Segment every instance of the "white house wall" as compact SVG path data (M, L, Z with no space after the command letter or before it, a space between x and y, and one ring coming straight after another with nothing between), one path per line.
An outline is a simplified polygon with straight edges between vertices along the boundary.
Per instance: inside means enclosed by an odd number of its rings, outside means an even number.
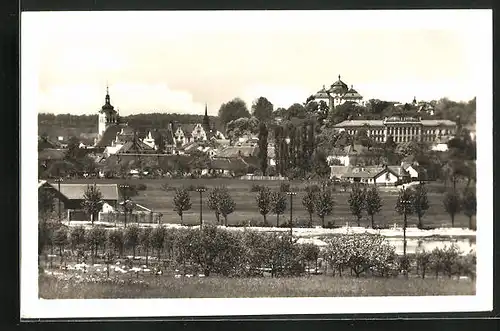
M397 182L399 178L390 172L384 172L375 179L375 183L378 184L393 184ZM388 179L386 175L386 174L388 173Z
M418 178L418 172L414 169L412 167L408 167L406 170L410 175L411 178Z

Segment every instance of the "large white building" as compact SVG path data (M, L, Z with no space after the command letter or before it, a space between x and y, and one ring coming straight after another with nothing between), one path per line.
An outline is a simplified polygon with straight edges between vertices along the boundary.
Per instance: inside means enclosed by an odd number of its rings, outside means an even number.
M361 130L366 130L367 134L373 141L380 142L386 142L390 135L395 143L399 143L411 141L417 141L433 143L444 138L450 137L454 135L456 131L456 123L449 120L422 120L418 118L399 116L395 116L382 120L347 120L333 126L340 132L345 131L350 135L354 136Z

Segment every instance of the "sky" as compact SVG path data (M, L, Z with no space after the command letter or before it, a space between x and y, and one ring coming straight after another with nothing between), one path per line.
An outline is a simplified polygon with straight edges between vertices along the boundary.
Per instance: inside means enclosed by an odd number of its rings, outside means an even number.
M31 12L22 14L22 49L29 49L20 56L33 59L38 92L37 103L39 112L83 114L96 114L103 104L108 84L112 103L123 115L158 112L202 114L207 103L209 115L216 115L221 104L239 96L249 107L256 98L264 95L277 107L287 107L296 102L304 102L308 96L337 80L339 75L346 84L351 85L367 100L374 98L391 101L411 102L414 96L419 100L430 100L445 97L455 100L469 100L475 96L481 79L477 59L485 40L481 37L486 26L481 11L455 10L427 11L299 11L111 12Z

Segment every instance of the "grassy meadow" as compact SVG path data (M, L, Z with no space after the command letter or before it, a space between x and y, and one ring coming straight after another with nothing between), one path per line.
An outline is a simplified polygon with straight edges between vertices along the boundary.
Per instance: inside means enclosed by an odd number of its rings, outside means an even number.
M236 204L236 211L228 217L228 224L239 224L250 221L260 222L264 219L258 212L255 201L256 193L250 191L252 184L264 185L273 190L279 190L280 181L257 181L222 178L216 179L96 179L96 183L126 183L136 185L145 184L147 189L139 192L138 196L133 197L134 201L152 210L163 214L162 223L180 223L180 218L173 210L173 198L175 193L173 189L167 192L162 189L162 185L166 184L171 188L203 185L209 188L220 185L225 185L228 189ZM379 226L387 226L391 227L396 223L400 225L403 223L402 216L398 215L394 209L398 193L395 187L380 189L383 204L382 211L375 216L375 224ZM430 207L423 219L424 227L446 227L451 226L450 216L444 211L442 199L444 195L431 188L428 195ZM350 212L348 202L349 192L342 192L341 187L336 187L335 198L336 204L333 214L325 218L325 225L332 221L335 225L356 224L356 219ZM293 214L294 222L308 223L309 216L302 206L302 198L305 193L303 189L309 182L299 181L301 182L292 182L292 188L298 192L293 201ZM199 193L195 191L191 193L192 208L184 214L184 224L199 224ZM215 215L205 205L203 209L203 217L206 223L216 223ZM455 216L455 227L468 227L468 218L461 213ZM94 183L94 180L77 179L64 181L66 183ZM280 216L280 223L287 222L289 218L289 202L285 214ZM409 226L416 226L418 220L416 216L409 216L408 221ZM268 223L276 225L276 216L268 213ZM366 226L370 225L370 219L364 214L361 226ZM443 183L430 183L429 188L443 187ZM314 215L313 224L321 225L320 219ZM204 197L208 196L206 191Z
M341 297L364 296L411 296L456 295L475 295L475 281L443 278L377 278L362 278L319 276L312 276L281 278L230 278L220 277L198 278L181 278L146 276L141 278L142 282L124 286L120 284L98 283L81 283L63 280L47 275L40 275L39 280L39 292L40 298L49 299L94 299L117 298L212 298L249 297Z

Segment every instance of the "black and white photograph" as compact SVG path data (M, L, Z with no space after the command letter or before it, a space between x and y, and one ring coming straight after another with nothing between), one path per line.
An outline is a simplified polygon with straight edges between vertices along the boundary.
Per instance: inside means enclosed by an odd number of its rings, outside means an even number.
M23 12L21 18L21 318L45 318L393 313L487 311L493 308L492 10L373 10L367 11L181 11Z

